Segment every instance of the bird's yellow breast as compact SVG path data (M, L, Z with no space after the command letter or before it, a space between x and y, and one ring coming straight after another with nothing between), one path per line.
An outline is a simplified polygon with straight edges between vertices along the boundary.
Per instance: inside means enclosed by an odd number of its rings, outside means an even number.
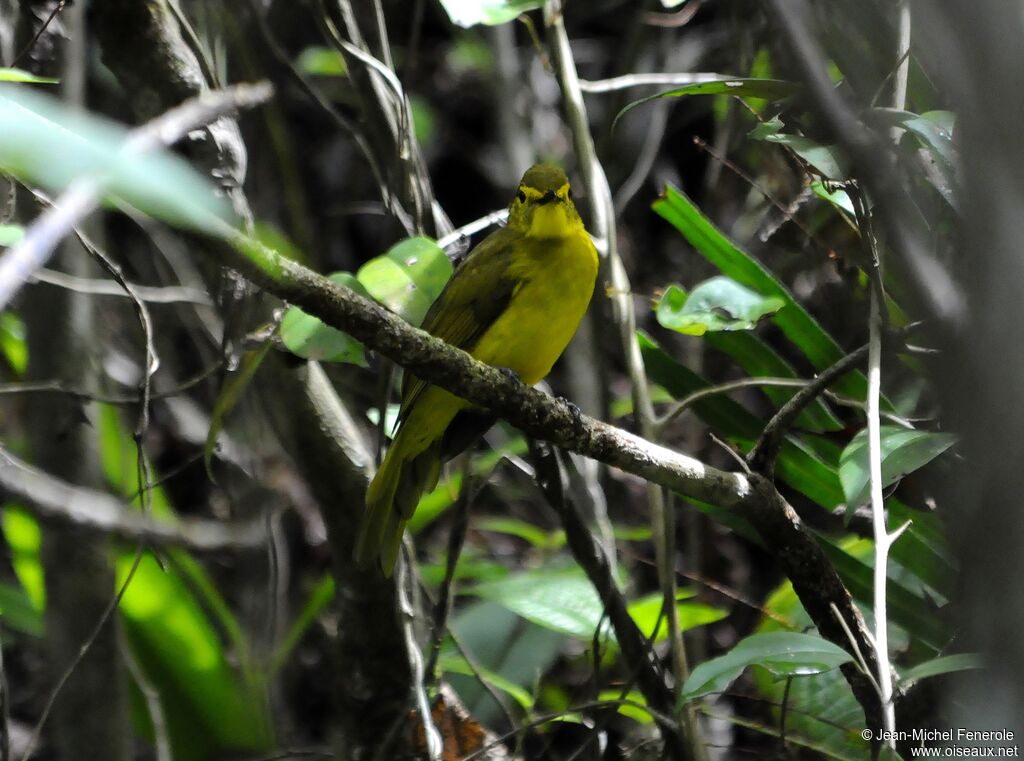
M528 385L533 385L546 376L573 336L589 304L597 274L598 260L593 244L585 231L581 227L564 236L543 238L527 235L517 248L516 261L510 266L509 275L518 281L508 307L480 339L470 352L476 358L491 365L511 369Z

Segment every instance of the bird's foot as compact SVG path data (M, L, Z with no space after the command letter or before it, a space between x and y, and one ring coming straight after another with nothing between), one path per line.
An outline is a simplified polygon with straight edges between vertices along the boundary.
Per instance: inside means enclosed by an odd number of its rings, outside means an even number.
M520 384L524 383L523 382L520 376L513 370L509 368L505 367L498 367L497 369L505 376L510 379Z
M572 418L574 429L577 435L582 435L586 428L583 419L583 413L577 405L571 401L563 397L559 397L559 401L564 405Z

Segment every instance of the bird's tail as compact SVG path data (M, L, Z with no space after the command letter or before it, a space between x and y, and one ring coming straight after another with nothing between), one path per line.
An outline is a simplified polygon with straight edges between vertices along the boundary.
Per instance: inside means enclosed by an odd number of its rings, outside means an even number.
M409 436L402 436L410 426L403 426L389 449L381 466L367 491L366 506L355 548L355 561L364 567L376 560L387 577L392 574L399 550L406 522L412 517L421 495L435 487L439 478L441 463L440 454L441 440L429 442L424 450L418 448Z

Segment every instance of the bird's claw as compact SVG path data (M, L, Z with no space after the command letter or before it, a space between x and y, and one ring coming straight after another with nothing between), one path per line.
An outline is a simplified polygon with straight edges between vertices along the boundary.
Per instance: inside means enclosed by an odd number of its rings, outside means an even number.
M572 418L574 427L578 435L579 433L581 436L585 429L583 418L583 413L577 405L571 401L563 397L559 397L560 401L564 404L569 413Z
M509 368L505 367L500 367L496 369L498 369L503 375L512 380L522 385L522 380L520 376L513 370Z

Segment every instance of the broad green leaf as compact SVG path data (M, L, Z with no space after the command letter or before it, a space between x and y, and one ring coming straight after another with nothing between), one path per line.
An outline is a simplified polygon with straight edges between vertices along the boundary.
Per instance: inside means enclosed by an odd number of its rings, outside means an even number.
M923 466L955 444L956 437L950 434L910 430L894 426L881 426L882 485L883 489ZM845 448L840 459L839 474L847 504L851 509L869 502L868 438L866 429L858 433Z
M463 591L468 594L497 603L527 620L550 630L589 641L603 620L603 631L611 632L599 597L582 570L575 565L559 568L546 567L522 571L499 581L480 584Z
M725 276L716 276L697 285L688 296L682 288L675 285L669 285L656 307L656 318L663 327L688 335L702 335L707 332L751 330L763 316L775 313L786 304L777 296L763 296Z
M4 503L2 514L2 526L5 539L12 555L12 566L19 581L33 607L41 613L45 608L46 602L46 593L40 556L42 536L39 524L28 510L21 506L11 503Z
M835 146L822 145L804 136L782 133L763 134L761 140L785 146L789 148L821 175L830 180L843 180L848 176L848 172L843 168L843 161L839 155Z
M647 703L642 693L635 691L630 691L623 697L622 690L607 689L600 692L598 696L599 701L617 702L624 699L630 701L630 704L622 704L617 706L617 712L623 716L645 725L653 724L654 719L651 714L645 707Z
M708 333L704 339L711 347L728 355L751 377L799 378L798 374L788 362L764 340L753 332ZM839 430L844 427L841 421L835 417L825 403L818 399L809 405L797 418L795 427L813 431L826 431ZM799 389L795 388L776 387L765 385L758 388L777 408L781 408Z
M8 85L0 87L0 169L24 181L42 186L53 192L61 191L77 178L90 175L100 181L107 196L121 201L151 216L176 226L220 235L225 223L234 224L235 218L227 199L217 194L212 184L182 159L168 151L155 151L142 154L125 149L128 131L116 123L66 107L55 99L35 91Z
M441 4L452 22L459 26L466 28L479 24L492 25L499 25L513 20L523 13L542 7L544 0L441 0Z
M12 312L2 312L0 316L0 350L7 362L17 375L22 375L27 368L27 346L25 338L25 331L23 322Z
M424 237L415 237L401 241L383 255L367 262L357 272L356 277L370 295L412 324L419 325L433 302L440 294L452 274L452 265L443 251L434 240Z
M0 82L40 84L58 84L59 80L54 78L42 77L20 69L0 67Z
M305 48L300 54L296 61L296 66L304 73L316 76L332 76L336 77L345 76L347 72L347 66L341 53L334 49L321 46L311 46Z
M443 673L474 677L478 674L485 682L512 697L515 701L524 711L528 711L532 708L534 701L533 697L527 690L508 679L484 667L478 665L475 670L463 656L454 651L454 648L444 648L438 659L438 666Z
M577 565L559 568L544 567L516 573L498 581L483 583L467 589L466 593L495 602L540 626L587 641L592 639L598 626L603 623L602 633L608 632L609 642L614 642L614 636L604 614L604 607L598 595L582 570ZM685 629L719 620L725 615L724 611L703 604L682 602L678 605L681 628ZM629 604L629 612L646 636L651 636L661 605L660 598L648 597ZM667 632L661 627L658 639L663 639Z
M906 686L922 679L967 670L984 668L984 660L980 654L972 653L964 653L938 657L924 662L904 671L900 676L901 685Z
M762 295L779 297L786 305L771 317L772 322L801 350L817 370L823 370L840 359L845 354L838 345L791 295L786 287L771 274L763 265L728 239L700 210L687 196L675 187L667 186L662 197L653 204L654 210L679 230L696 251L728 277ZM841 378L834 386L837 391L855 398L864 398L866 393L866 381L862 373L854 371Z
M168 563L162 567L151 554L145 554L122 599L121 610L125 632L141 667L159 694L167 720L174 757L183 761L204 761L239 751L257 752L268 749L272 742L272 726L261 681L253 671L249 648L236 619L203 568L184 551L172 549L165 554ZM112 488L125 496L138 494L137 448L112 407L101 404L98 425L102 469ZM149 492L149 508L155 517L173 518L171 505L163 489L157 486ZM123 580L134 559L135 549L123 551L116 563L119 582ZM226 648L222 636L231 644Z
M818 636L794 632L771 632L753 635L742 640L728 653L700 664L694 669L682 688L681 700L685 702L712 693L723 692L749 666L755 665L763 667L778 677L786 677L818 674L852 661L852 657L838 646Z
M771 101L780 100L791 96L801 88L793 82L773 79L751 78L726 78L718 80L696 83L677 88L640 99L629 104L620 110L613 121L612 128L628 112L638 106L656 99L697 95L725 95Z
M668 621L661 614L664 599L658 592L629 603L628 610L643 635L647 638L653 637L658 643L668 637ZM677 602L677 615L680 631L685 631L724 619L729 614L724 610L704 603L693 601L686 601L696 593L691 590L679 589L676 596ZM658 632L654 632L656 623Z
M891 622L901 627L915 639L919 641L931 651L938 652L947 645L951 634L944 622L939 618L926 600L893 577L890 572L888 586L888 613ZM868 606L873 604L874 587L872 567L826 537L818 535L818 542L842 578L848 589L855 598Z
M778 475L782 480L820 505L830 510L842 502L842 492L836 471L827 464L802 440L790 435L782 443L778 465ZM698 401L692 408L700 418L744 452L750 451L762 430L764 423L741 405L721 394ZM677 399L710 385L707 381L670 357L648 336L641 332L637 334L648 375Z
M297 307L290 307L285 314L280 329L280 335L283 343L292 353L307 359L325 362L340 362L352 364L362 367L368 367L364 347L360 342L343 332L324 324L317 318L307 314ZM340 285L350 288L360 295L371 298L371 296L357 279L349 273L340 272L330 275L328 279Z
M920 114L888 108L875 108L870 112L873 119L886 126L895 126L902 127L919 139L921 144L949 167L955 167L958 162L957 152L953 142L953 133L956 115L948 111L934 111Z
M485 600L460 609L451 621L451 630L456 633L472 660L490 674L494 674L522 688L531 689L556 660L564 648L565 636L529 622L500 605ZM471 714L484 724L502 721L504 714L485 689L475 678L449 672L447 678L463 699Z
M17 243L23 238L25 230L22 226L13 224L0 224L0 246L9 247Z
M855 210L847 192L840 188L834 189L830 189L824 181L816 180L810 184L813 192L819 197L827 201L840 210L851 216L855 215Z

